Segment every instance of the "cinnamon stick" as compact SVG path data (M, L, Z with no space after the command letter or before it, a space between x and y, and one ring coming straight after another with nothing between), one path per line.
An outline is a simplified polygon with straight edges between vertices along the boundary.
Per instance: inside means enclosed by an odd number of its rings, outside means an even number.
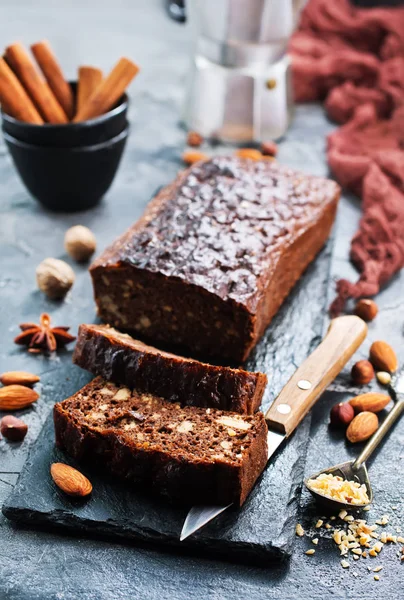
M44 120L50 123L68 123L67 117L61 106L53 94L50 88L41 76L26 50L20 43L16 43L7 47L5 53L6 60L21 82Z
M121 58L109 74L105 80L103 80L83 106L78 111L73 121L76 122L87 120L98 116L106 112L113 107L125 90L131 81L139 71L139 67L129 59L125 58Z
M64 77L62 70L47 40L31 45L31 49L52 91L69 119L73 118L74 110L74 98L72 90L70 86Z
M0 56L0 102L8 114L21 121L37 124L43 124L43 120L26 92L16 76L3 58Z
M78 74L78 80L77 103L76 110L79 111L84 105L84 104L92 94L97 87L101 83L103 76L102 71L97 68L89 66L83 66L79 67Z

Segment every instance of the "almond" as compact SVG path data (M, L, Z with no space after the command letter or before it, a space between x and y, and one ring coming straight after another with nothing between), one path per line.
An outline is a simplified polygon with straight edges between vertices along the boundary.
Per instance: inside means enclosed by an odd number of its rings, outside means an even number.
M369 359L375 368L380 371L395 372L398 367L398 362L397 357L394 351L389 344L384 341L375 341L370 348Z
M25 408L29 406L38 399L39 395L35 390L21 385L9 385L0 389L0 410L17 410Z
M377 429L379 424L377 415L371 412L361 412L352 420L347 429L346 434L347 439L352 443L358 443L366 440L372 436Z
M261 160L262 158L262 154L259 150L252 148L241 148L237 150L236 149L235 155L240 158L245 158L253 160Z
M22 441L25 437L28 430L28 426L21 420L11 415L7 415L1 419L0 424L0 430L2 435L7 439L11 441L17 442Z
M198 151L187 151L182 154L182 159L187 165L191 165L197 162L210 159L209 158L209 156L202 152Z
M4 373L0 375L0 381L4 386L12 385L16 384L26 386L30 386L40 381L40 377L34 374L28 372L22 371L10 371Z
M53 463L51 466L50 471L52 478L55 483L62 491L71 496L82 497L89 495L92 491L92 484L82 473L70 466L63 463Z
M390 396L386 394L369 392L358 396L350 400L349 403L354 409L355 413L367 412L377 413L384 409L391 400Z

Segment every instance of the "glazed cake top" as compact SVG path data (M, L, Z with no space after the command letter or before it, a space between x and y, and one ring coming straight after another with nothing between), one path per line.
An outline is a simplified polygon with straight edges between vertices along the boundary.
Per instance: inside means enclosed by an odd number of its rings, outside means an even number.
M91 268L127 264L149 271L180 279L203 288L221 297L243 303L252 298L261 288L260 281L262 276L268 277L275 266L282 248L288 247L301 233L319 219L329 204L339 196L339 186L333 181L314 176L309 176L269 160L256 161L232 157L217 157L210 160L198 163L181 173L173 183L161 190L147 208L142 218L110 246L93 264Z

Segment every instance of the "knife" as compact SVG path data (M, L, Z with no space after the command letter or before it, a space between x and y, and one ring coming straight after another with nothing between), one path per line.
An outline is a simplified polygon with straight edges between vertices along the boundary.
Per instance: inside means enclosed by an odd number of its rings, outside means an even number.
M364 321L358 317L353 315L339 317L332 320L325 337L321 343L296 371L269 408L265 416L268 427L268 461L275 452L281 443L291 435L325 389L336 377L366 337L367 327ZM223 506L206 506L198 505L191 508L188 513L181 532L180 541L185 540L232 505Z

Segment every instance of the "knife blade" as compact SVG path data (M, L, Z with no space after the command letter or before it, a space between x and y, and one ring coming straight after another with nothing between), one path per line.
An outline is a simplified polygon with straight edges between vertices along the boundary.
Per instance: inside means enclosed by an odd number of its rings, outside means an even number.
M364 321L358 317L351 315L336 318L332 320L324 339L296 371L269 408L265 416L268 427L268 461L286 438L290 436L326 388L336 377L366 337L367 327ZM191 508L186 517L180 536L180 542L193 534L231 506L197 505Z

